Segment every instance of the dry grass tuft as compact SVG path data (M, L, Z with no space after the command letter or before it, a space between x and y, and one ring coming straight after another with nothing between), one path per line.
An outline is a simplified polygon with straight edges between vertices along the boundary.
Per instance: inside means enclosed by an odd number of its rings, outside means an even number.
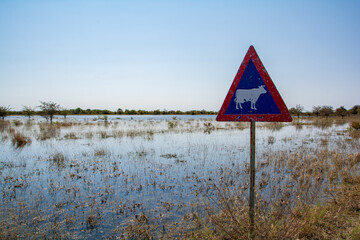
M215 131L215 126L210 122L205 122L204 124L203 122L204 128L204 133L208 133L209 135L214 129Z
M271 145L269 144L274 144L276 140L274 136L269 136L267 140L268 144Z
M12 122L14 125L18 127L19 126L24 125L22 124L24 123L19 120L13 120Z
M60 128L52 125L48 123L40 123L39 126L40 130L40 134L39 139L41 140L45 140L58 137L60 133Z
M22 148L26 145L32 143L31 138L25 136L20 133L14 133L12 136L12 144L17 148Z
M168 124L168 128L171 129L176 128L178 125L178 121L174 120L175 121L170 121L169 119Z
M65 127L63 128L71 127L75 124L77 123L71 122L66 121L64 122L54 122L54 123L53 125L58 128Z
M100 150L96 150L94 154L96 156L101 157L106 155L106 153L104 149L98 149Z
M8 120L4 120L0 119L0 132L4 132L9 130L11 124L10 123Z
M57 167L60 168L64 168L65 166L65 158L64 154L63 154L59 152L58 152L54 154L48 159L53 163L56 164Z
M65 139L78 139L78 136L77 138L76 133L72 132L70 133L69 133L65 135L64 136Z
M273 131L278 131L280 130L285 126L284 123L280 122L268 122L270 123L266 123L265 122L264 127L269 129Z

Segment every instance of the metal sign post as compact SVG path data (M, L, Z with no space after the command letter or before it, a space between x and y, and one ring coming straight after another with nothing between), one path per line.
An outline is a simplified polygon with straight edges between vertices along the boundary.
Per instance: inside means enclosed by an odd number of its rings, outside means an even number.
M250 234L251 238L254 238L254 222L255 202L255 152L255 122L251 120L250 125L250 175L250 195L249 208L250 228Z
M262 63L253 46L250 46L246 54L232 83L217 117L216 121L235 121L233 122L243 121L250 122L250 190L249 207L250 233L251 239L255 237L254 225L255 205L255 121L270 122L291 122L292 118L285 104L270 77Z

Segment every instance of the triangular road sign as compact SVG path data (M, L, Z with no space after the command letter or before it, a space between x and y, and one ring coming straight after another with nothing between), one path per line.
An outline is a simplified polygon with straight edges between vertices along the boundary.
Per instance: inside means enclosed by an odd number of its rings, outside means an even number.
M286 106L266 70L256 52L253 46L250 46L238 71L216 119L218 121L255 121L278 122L291 122L292 120L291 116Z

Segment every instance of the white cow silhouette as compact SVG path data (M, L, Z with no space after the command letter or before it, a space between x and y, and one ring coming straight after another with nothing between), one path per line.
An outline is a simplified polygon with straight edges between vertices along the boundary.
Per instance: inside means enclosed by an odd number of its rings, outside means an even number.
M237 91L236 89L234 102L236 103L236 109L240 109L237 107L239 106L241 110L242 108L241 104L249 101L251 102L251 106L250 106L252 110L257 110L255 105L259 98L261 94L265 94L267 92L265 89L265 85L262 85L257 88L249 89L238 89Z

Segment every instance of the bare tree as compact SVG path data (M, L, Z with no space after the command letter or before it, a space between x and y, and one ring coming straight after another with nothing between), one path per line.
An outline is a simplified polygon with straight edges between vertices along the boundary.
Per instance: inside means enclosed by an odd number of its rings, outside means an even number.
M61 109L60 105L50 101L48 102L44 102L40 101L41 105L39 107L41 110L44 118L49 119L50 117L50 122L52 125L52 120L54 115L60 111Z
M299 120L299 117L302 112L303 112L304 108L302 105L298 104L297 104L295 108L296 113Z
M23 106L23 110L22 110L25 115L28 116L29 120L30 120L31 117L35 112L36 111L32 108L28 106Z
M8 114L11 109L10 106L6 107L7 106L0 106L0 116L2 119L3 121L4 119Z
M313 112L312 110L313 114L315 114L317 116L321 115L320 114L321 106L313 106Z

